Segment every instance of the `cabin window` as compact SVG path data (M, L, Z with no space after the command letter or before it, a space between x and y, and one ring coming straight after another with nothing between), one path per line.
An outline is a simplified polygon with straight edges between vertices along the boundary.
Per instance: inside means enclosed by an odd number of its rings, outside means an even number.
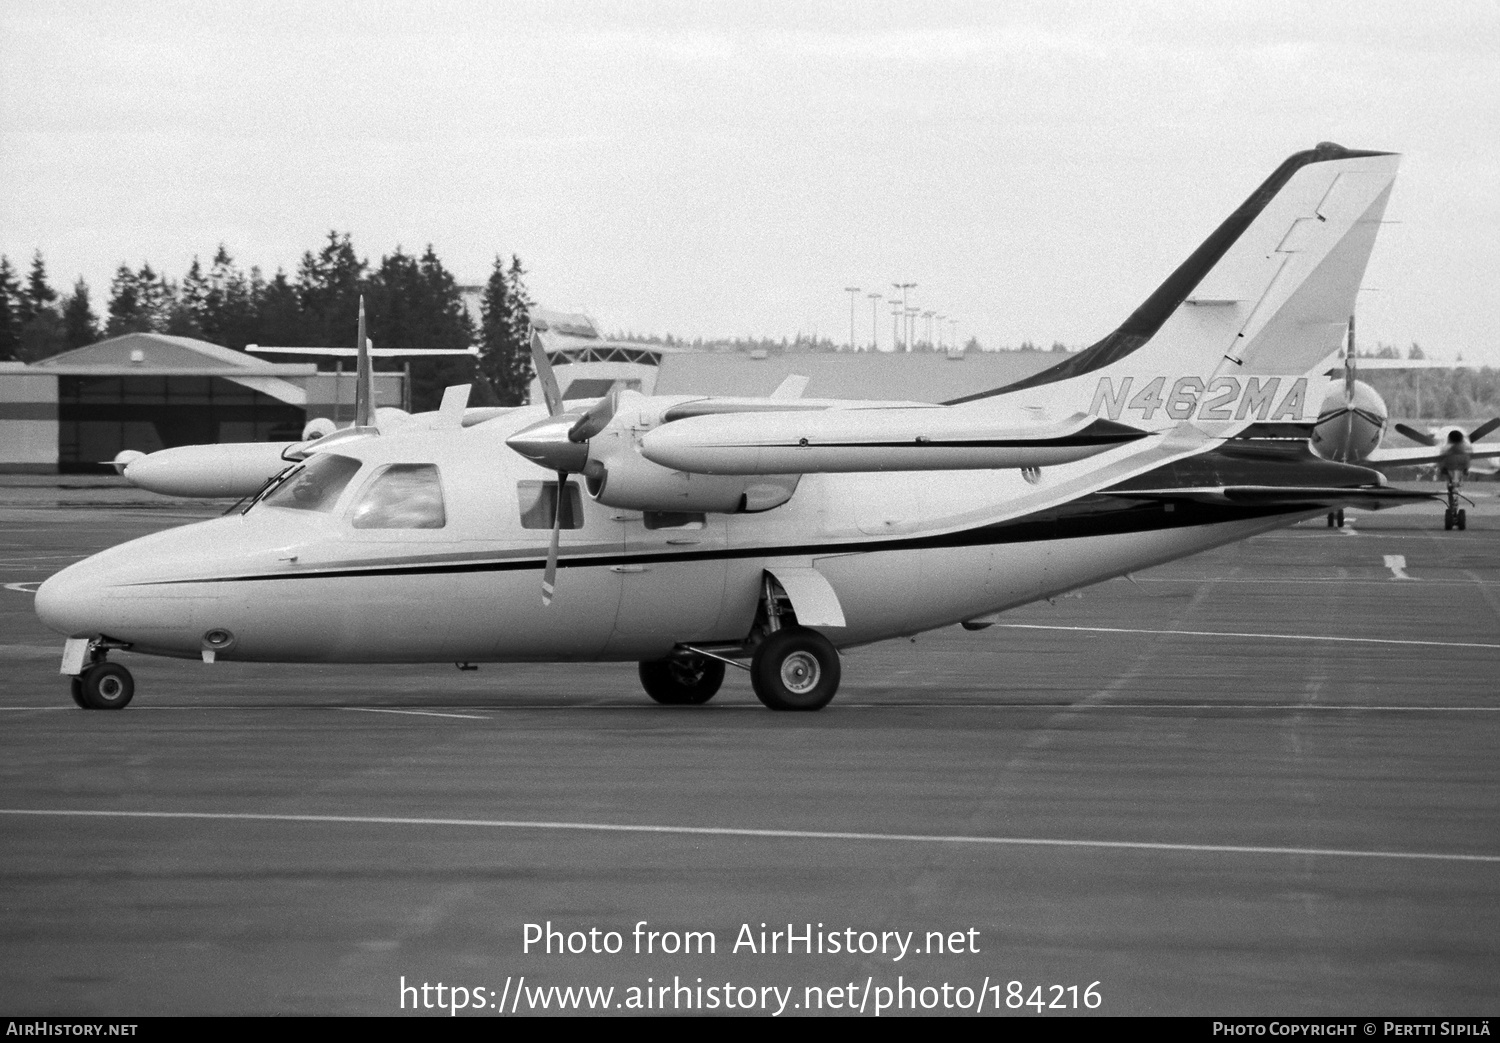
M647 511L643 513L643 523L646 530L673 529L702 530L705 526L707 517L702 513L669 512Z
M262 502L268 506L327 513L332 510L344 489L361 467L360 461L337 454L315 454L301 467L291 472Z
M430 464L390 464L380 469L362 490L350 512L351 525L356 529L442 529L446 523L444 500L437 466Z
M558 485L556 481L523 481L518 483L518 498L522 528L550 530L553 526ZM572 481L565 483L560 522L560 527L566 529L578 529L583 527L583 516L581 494L578 485Z

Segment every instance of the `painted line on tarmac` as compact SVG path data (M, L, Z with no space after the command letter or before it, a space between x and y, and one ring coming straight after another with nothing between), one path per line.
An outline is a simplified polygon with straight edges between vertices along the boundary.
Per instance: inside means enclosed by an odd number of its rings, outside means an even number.
M482 720L488 719L487 717L480 715L397 709L365 707L335 707L339 709L354 712L363 712L455 718Z
M1474 648L1500 650L1500 644L1492 643L1438 641L1430 640L1349 637L1337 636L1239 632L1212 632L1181 630L1159 630L1147 629L999 623L993 625L999 628L1080 632L1207 637L1222 638L1226 637L1300 641L1353 643L1454 648Z
M23 817L110 818L142 820L173 820L338 825L380 825L634 834L716 836L738 838L878 842L893 843L1127 850L1214 854L1275 855L1500 864L1500 855L1323 848L1096 840L1056 838L860 832L546 821L377 816L247 813L123 811L42 809L0 809L0 815Z
M1091 711L1221 710L1282 712L1297 711L1341 712L1470 713L1500 713L1500 706L1407 705L1280 703L1203 703L1135 702L1084 705L1062 702L977 702L893 701L864 703L840 701L821 712L834 713L844 710L916 709L931 710L1038 711L1054 712L1060 709ZM132 706L129 712L268 712L359 711L486 720L502 712L619 711L638 713L711 713L765 710L759 702L725 703L694 707L669 707L633 702L608 704L518 704L485 706L486 715L360 707L276 704L200 706ZM73 711L77 708L68 702L60 705L0 707L0 712Z

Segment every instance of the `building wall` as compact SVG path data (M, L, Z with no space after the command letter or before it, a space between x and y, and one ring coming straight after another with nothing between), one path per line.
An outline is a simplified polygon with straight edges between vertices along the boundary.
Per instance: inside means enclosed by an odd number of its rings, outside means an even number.
M55 473L57 469L59 437L57 377L0 371L0 473Z

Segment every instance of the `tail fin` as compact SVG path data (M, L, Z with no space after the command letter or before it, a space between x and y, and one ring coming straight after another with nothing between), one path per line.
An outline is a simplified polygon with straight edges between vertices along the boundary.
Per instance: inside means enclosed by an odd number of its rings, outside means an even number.
M1388 200L1399 157L1390 153L1352 150L1326 143L1287 158L1121 326L1090 348L1020 382L950 402L954 404L1021 392L1059 412L1083 411L1156 428L1191 419L1210 421L1278 420L1311 421L1320 405L1307 386L1312 371L1337 351Z
M364 299L361 293L359 300L357 346L357 362L355 396L355 417L353 426L357 429L369 428L375 425L375 413L373 373L368 341L366 334L366 323Z

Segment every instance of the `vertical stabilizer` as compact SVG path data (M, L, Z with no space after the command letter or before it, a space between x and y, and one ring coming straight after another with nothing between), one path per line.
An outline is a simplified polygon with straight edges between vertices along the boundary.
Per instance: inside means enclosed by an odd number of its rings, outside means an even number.
M365 303L362 294L359 299L357 345L357 364L355 388L355 409L354 428L372 428L375 422L373 374L366 329Z
M1257 421L1308 423L1320 406L1314 371L1338 351L1394 180L1399 157L1389 153L1351 150L1325 143L1286 159L1124 323L1097 344L1026 380L949 403L974 402L999 396L1016 405L1042 405L1057 413L1084 411L1157 430L1191 419L1218 427Z

